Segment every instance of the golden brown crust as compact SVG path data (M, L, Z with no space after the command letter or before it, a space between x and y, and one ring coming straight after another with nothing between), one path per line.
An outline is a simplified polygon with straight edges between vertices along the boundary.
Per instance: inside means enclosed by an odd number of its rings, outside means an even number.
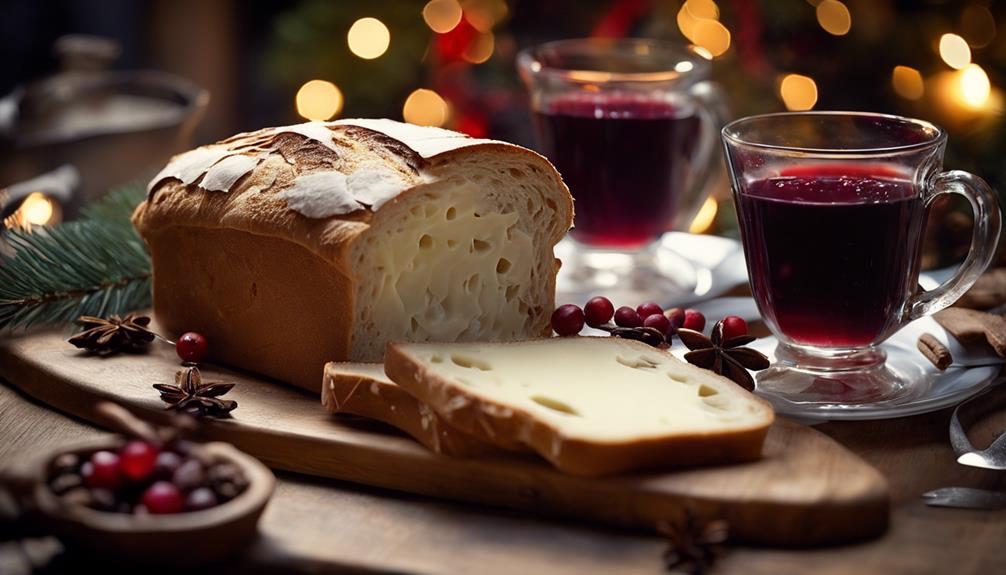
M428 369L423 361L409 353L403 344L390 343L385 356L385 370L388 376L420 401L430 406L453 426L482 440L500 444L522 441L560 470L574 475L593 476L611 475L641 469L739 463L760 459L763 442L774 417L771 407L759 398L751 397L762 407L764 414L763 424L748 428L714 433L681 434L669 437L644 440L607 442L589 441L564 436L562 430L518 408L498 404L471 393ZM640 342L627 342L642 349L652 350ZM701 369L705 375L721 377ZM736 385L723 378L730 385Z

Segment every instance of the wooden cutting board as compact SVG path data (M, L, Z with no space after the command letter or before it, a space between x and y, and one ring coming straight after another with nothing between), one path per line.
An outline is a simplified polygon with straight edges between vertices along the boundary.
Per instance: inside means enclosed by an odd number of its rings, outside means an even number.
M824 434L782 418L769 431L763 460L749 464L595 479L563 475L535 456L512 455L460 460L434 454L395 430L375 423L332 416L324 412L317 396L255 376L205 365L203 381L230 381L238 384L227 397L240 403L233 419L206 423L204 433L208 438L230 442L275 468L436 497L581 519L621 527L652 529L660 520L677 516L685 504L707 517L723 517L729 522L732 536L743 542L774 545L807 545L839 543L879 535L887 525L889 510L887 482L880 473ZM180 364L171 347L155 343L148 354L100 358L83 354L65 342L65 333L36 334L0 341L0 377L53 408L93 421L92 406L100 399L114 400L149 420L167 417L153 383L172 383Z

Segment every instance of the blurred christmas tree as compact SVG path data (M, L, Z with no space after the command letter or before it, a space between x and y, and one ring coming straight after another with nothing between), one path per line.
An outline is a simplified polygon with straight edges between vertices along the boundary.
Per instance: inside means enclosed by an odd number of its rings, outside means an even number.
M391 0L369 3L304 0L276 20L267 55L270 74L289 93L290 113L323 120L336 116L383 116L462 130L476 136L488 135L533 146L533 135L524 97L512 65L517 48L553 39L573 37L650 37L706 47L715 62L714 78L726 87L736 116L784 110L825 109L864 110L914 116L930 120L947 128L950 136L946 165L979 173L1000 189L1006 184L1006 165L999 160L1006 150L1003 116L1002 70L1006 57L1006 34L997 34L997 22L1006 16L1006 3L899 0L688 0L684 2L653 0L428 0ZM949 208L937 207L940 217L932 233L946 235L945 252L931 262L955 256L968 227L960 218L942 216ZM720 210L714 229L731 232L733 210ZM714 191L723 200L726 190Z

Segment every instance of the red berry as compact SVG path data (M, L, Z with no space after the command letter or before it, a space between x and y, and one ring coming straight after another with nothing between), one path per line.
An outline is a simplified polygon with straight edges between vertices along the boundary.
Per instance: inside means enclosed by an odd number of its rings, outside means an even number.
M569 336L578 334L584 328L584 312L578 306L571 304L565 304L555 309L551 317L551 324L554 331L561 336Z
M583 309L585 317L586 324L592 327L596 327L604 324L608 322L612 319L614 312L614 307L610 300L604 297L599 296L591 299L586 303Z
M671 335L670 329L671 325L667 317L661 313L662 314L653 314L643 320L643 327L650 327L656 329L666 336Z
M205 487L194 489L186 498L184 506L186 511L195 511L207 509L214 507L218 504L218 498L212 489Z
M179 454L169 451L163 451L157 455L153 474L155 478L167 480L171 478L177 468L183 464L183 458Z
M82 466L82 475L87 486L93 488L117 489L121 483L121 468L119 456L109 451L98 451L92 455L88 463Z
M702 332L705 326L706 320L705 316L699 311L692 309L686 309L684 312L684 321L681 327L695 331Z
M659 314L663 315L663 310L661 306L656 303L651 301L652 302L646 302L638 306L636 310L640 318L645 319L652 315Z
M180 512L183 508L185 502L182 492L172 483L165 481L158 481L145 490L141 499L143 505L150 514L167 514Z
M721 321L723 330L722 337L723 341L726 341L735 337L746 335L748 330L745 320L737 316L727 316Z
M144 441L134 440L125 444L120 450L119 454L122 473L129 479L135 481L141 481L148 478L155 468L159 452L158 448Z
M624 306L617 309L614 314L614 320L616 324L621 327L640 327L643 321L635 309L627 306Z
M208 342L204 336L195 332L187 332L180 337L176 344L176 352L183 362L190 363L200 363L206 358L208 349Z
M677 329L684 327L685 319L685 312L680 308L673 308L664 312L664 315L669 319L671 334L676 333Z

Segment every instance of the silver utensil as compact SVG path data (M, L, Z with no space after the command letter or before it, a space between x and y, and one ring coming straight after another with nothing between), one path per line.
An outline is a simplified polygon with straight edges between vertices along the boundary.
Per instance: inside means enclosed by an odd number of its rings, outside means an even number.
M922 494L927 506L990 510L1006 508L1006 493L982 489L963 487L945 487Z
M975 402L980 398L984 398L989 390L995 389L999 385L993 385L987 390L963 402L956 407L953 412L950 425L950 436L951 444L958 457L958 463L965 465L987 469L998 470L1006 470L1006 432L1002 433L985 449L979 450L972 445L966 434L961 420L962 416L969 422L975 417L980 416L977 412L987 411L996 406L987 401ZM973 404L980 409L972 409Z

